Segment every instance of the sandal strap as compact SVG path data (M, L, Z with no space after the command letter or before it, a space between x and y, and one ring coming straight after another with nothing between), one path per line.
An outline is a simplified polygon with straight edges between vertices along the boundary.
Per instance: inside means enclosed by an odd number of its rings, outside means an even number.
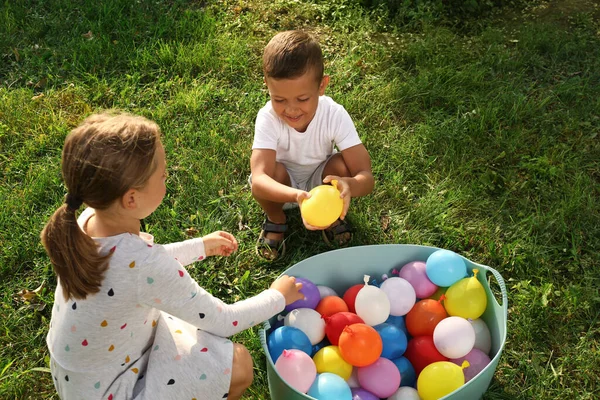
M351 224L348 222L343 220L339 220L339 224L335 226L328 229L328 231L332 233L334 236L348 232L353 232L353 228Z
M288 227L286 223L280 224L275 223L267 219L265 219L262 226L262 230L266 233L283 233L287 231Z
M271 239L265 237L260 237L259 241L260 244L265 245L271 249L275 249L276 250L282 247L283 243L283 240L279 240Z

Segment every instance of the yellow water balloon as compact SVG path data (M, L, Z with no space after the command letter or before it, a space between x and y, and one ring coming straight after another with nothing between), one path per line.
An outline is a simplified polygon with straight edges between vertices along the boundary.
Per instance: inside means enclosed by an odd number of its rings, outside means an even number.
M478 269L473 269L474 274L473 277L464 278L449 287L445 294L444 307L450 316L458 316L467 319L477 319L485 312L487 305L487 295L483 286L477 278Z
M468 367L469 363L465 360L461 367L449 361L441 361L430 364L422 370L418 377L417 384L417 390L421 400L437 400L443 397L464 385L465 379L463 369Z
M337 375L341 377L345 380L348 380L352 374L353 366L344 360L338 346L331 345L322 348L313 356L313 360L316 366L317 373L329 372Z
M340 197L340 193L336 186L337 182L334 180L332 185L321 185L314 188L310 191L311 197L303 201L301 205L301 213L304 220L309 224L315 227L327 227L337 220L341 214L343 207L343 201Z

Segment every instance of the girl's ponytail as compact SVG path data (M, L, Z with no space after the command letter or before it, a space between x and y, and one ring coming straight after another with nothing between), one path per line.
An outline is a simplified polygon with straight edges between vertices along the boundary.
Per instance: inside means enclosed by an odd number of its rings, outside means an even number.
M98 293L104 275L107 268L110 254L101 256L98 252L97 246L93 239L86 235L77 224L76 215L76 209L65 203L56 210L44 228L41 234L41 240L48 254L55 271L60 280L65 300L69 298L78 299L85 299L88 294Z
M65 299L85 299L87 295L99 292L111 253L100 255L95 241L84 232L77 224L76 212L83 203L96 210L104 210L110 207L130 189L143 187L157 168L155 157L157 147L160 142L160 129L155 123L143 117L126 114L96 114L89 117L67 135L62 154L62 175L69 194L65 203L56 210L41 233L41 239L60 281Z

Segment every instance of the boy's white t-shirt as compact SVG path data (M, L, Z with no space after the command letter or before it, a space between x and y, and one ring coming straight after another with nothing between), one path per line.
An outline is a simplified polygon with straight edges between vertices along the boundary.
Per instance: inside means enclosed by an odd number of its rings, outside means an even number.
M343 106L337 103L328 96L320 96L317 110L313 119L309 124L305 132L299 132L288 125L277 116L273 109L270 101L259 111L256 119L254 140L252 149L270 149L276 151L276 161L284 164L296 182L303 183L309 179L315 169L332 154L335 152L335 147L341 151L362 143L351 118Z

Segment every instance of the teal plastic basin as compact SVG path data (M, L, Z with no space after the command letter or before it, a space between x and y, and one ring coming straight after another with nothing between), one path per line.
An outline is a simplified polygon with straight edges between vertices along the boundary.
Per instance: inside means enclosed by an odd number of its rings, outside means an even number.
M412 261L424 261L439 248L417 245L391 244L352 247L323 253L304 260L294 265L281 274L309 279L317 285L329 286L341 295L352 285L363 282L365 273L380 282L382 273L391 276L391 270ZM458 389L441 399L448 400L479 400L487 390L493 377L506 341L507 317L508 306L506 289L503 278L497 271L487 266L475 263L463 257L470 272L475 268L479 269L477 277L485 289L488 297L488 304L485 312L481 318L485 321L491 333L492 345L490 354L491 362L475 377ZM264 323L259 335L267 362L267 374L271 400L302 400L315 398L299 392L285 383L276 371L267 346L267 333L276 320L276 316ZM488 279L495 278L501 291L502 303L498 303L489 286Z

